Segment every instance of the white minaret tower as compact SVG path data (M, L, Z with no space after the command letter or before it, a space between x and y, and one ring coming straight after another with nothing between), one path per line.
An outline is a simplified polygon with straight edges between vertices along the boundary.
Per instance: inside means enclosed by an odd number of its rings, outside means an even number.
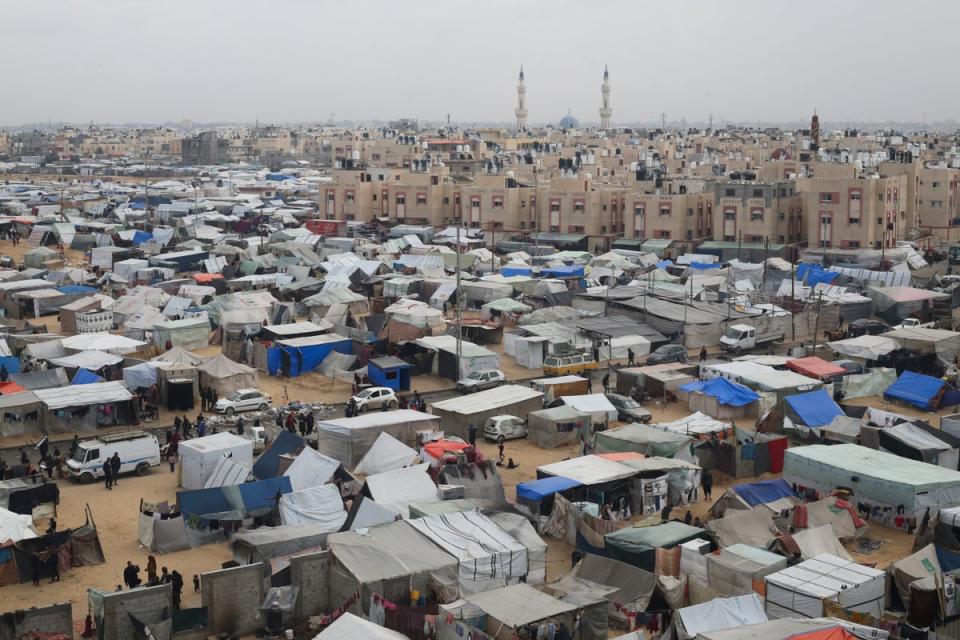
M606 65L603 76L603 81L601 89L602 93L602 103L599 112L601 120L600 128L606 130L612 128L611 117L612 119L612 109L610 103L610 87L608 71Z
M521 65L517 86L517 108L515 109L516 125L518 131L522 131L526 129L527 111L525 97L525 81L523 68Z

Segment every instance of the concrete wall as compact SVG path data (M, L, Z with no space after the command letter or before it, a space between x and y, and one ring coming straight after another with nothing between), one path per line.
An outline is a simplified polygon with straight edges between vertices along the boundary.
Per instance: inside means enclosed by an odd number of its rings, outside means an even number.
M0 640L17 640L23 635L33 631L64 634L73 639L72 614L72 604L67 602L0 614ZM12 616L13 627L7 621L8 616Z
M105 595L103 601L103 617L102 626L105 640L123 640L134 637L135 629L128 614L132 614L139 620L147 624L153 624L172 616L172 585L164 584L159 586L126 590Z
M257 563L201 574L201 593L203 606L207 607L208 615L208 627L218 633L225 632L232 634L250 634L265 624L261 609L265 596L263 574L265 569L262 563Z
M328 550L319 552L290 557L290 569L291 585L299 588L299 594L296 612L297 617L302 619L311 616L318 615L327 611L329 604L329 566L330 560Z

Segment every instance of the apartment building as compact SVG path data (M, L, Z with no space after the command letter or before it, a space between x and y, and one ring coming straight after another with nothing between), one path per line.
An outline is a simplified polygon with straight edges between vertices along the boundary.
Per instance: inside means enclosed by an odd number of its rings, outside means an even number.
M658 190L635 191L628 196L629 215L627 215L623 237L641 239L669 239L688 243L688 248L699 242L713 238L714 191L707 189L704 181L689 181L675 184L671 180Z
M922 232L932 234L948 240L950 230L960 224L960 169L947 166L945 162L925 163L919 160L908 162L885 162L878 167L882 175L906 175L908 187L906 201L908 208L908 220L913 214L916 220L915 224Z
M804 233L802 200L797 191L797 183L793 181L760 182L748 181L724 181L714 184L713 234L714 240L749 243L793 244L804 241Z

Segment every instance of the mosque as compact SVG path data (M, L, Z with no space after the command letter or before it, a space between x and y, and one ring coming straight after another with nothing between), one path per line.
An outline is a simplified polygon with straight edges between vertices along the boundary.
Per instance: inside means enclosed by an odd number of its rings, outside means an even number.
M608 70L605 66L601 88L601 106L599 110L600 120L600 129L612 129L612 109L610 101L610 83ZM515 110L516 127L519 132L527 129L527 117L525 75L521 65L517 87L517 106ZM580 127L579 122L568 109L567 114L559 120L559 129L575 129Z

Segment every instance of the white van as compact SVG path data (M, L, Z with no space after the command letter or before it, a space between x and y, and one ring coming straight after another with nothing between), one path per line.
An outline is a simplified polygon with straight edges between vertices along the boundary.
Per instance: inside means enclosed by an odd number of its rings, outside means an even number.
M156 437L143 431L127 431L103 436L96 439L79 442L75 455L66 462L71 478L85 484L103 477L103 464L117 452L121 461L120 473L135 472L139 475L146 475L150 468L161 464L160 447Z

